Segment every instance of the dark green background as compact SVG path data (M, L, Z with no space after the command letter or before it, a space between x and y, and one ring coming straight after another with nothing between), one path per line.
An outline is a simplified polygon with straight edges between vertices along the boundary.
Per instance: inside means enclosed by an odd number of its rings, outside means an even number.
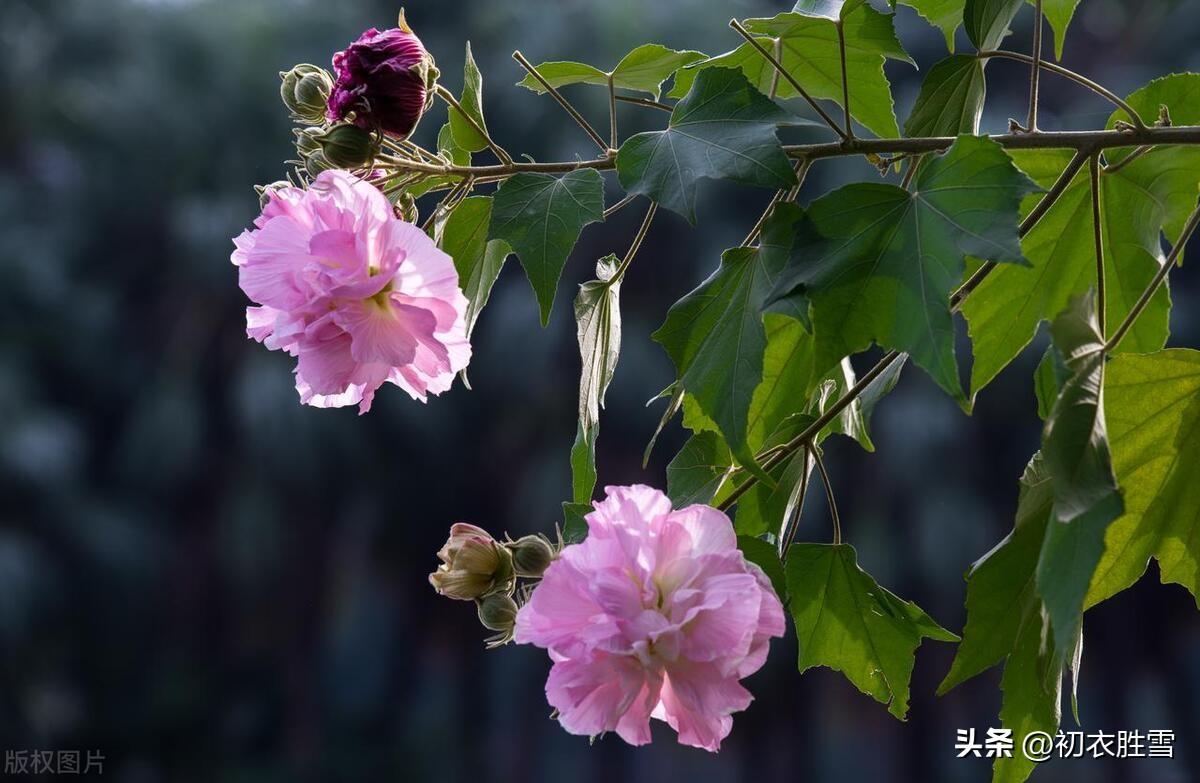
M642 214L634 207L586 233L567 268L550 328L540 329L533 296L516 263L508 265L476 330L471 393L459 387L423 407L387 386L368 415L298 406L288 357L247 341L229 240L257 214L252 184L277 179L290 152L289 124L277 99L277 72L298 61L324 62L366 27L392 25L398 7L390 0L1 0L0 26L0 749L102 749L106 778L119 781L663 780L984 781L988 762L954 759L954 729L998 725L998 673L993 671L937 700L932 691L948 667L953 647L929 642L919 650L909 722L903 724L827 669L796 675L794 641L776 641L769 664L746 683L757 697L717 756L681 747L660 723L652 747L634 751L612 736L592 745L551 723L541 689L549 661L539 649L509 647L488 654L470 606L438 598L425 581L449 523L465 519L500 533L550 532L569 489L567 453L574 435L578 361L569 301L600 255L624 250ZM1030 373L1041 350L1034 348L984 392L971 419L913 368L876 413L874 456L845 441L828 447L846 533L869 572L952 629L962 627L963 571L1010 529L1019 475L1039 436ZM570 57L609 67L629 48L649 40L716 53L739 43L727 19L777 13L783 2L454 2L410 2L408 16L456 90L467 38L484 72L488 125L509 150L545 159L592 155L588 140L549 99L512 86L522 74L508 54L519 47L534 61ZM1087 616L1081 704L1087 730L1173 728L1179 759L1050 763L1034 780L1179 781L1200 779L1200 617L1190 596L1151 577ZM642 404L672 379L671 362L649 338L670 304L715 267L722 249L739 241L770 194L727 185L703 187L698 229L663 213L631 270L623 294L625 346L601 424L600 483L664 483L663 466L683 434L672 424L647 471L639 456L662 408ZM1196 3L1083 1L1064 61L1124 94L1168 70L1200 69ZM1100 127L1110 108L1066 82L1046 76L1042 125L1048 129ZM1003 130L1009 116L1023 117L1027 70L1000 60L990 65L987 130ZM1200 345L1197 271L1187 266L1174 275L1173 345ZM940 35L903 8L897 26L911 53L926 69L946 52ZM860 162L818 164L800 200L874 173ZM889 64L902 120L921 74ZM818 492L799 536L821 542L831 534ZM571 90L598 127L607 122L603 91ZM623 107L622 128L641 129L662 117ZM1027 51L1031 13L1024 11L1007 46ZM442 121L440 106L417 133L427 143Z

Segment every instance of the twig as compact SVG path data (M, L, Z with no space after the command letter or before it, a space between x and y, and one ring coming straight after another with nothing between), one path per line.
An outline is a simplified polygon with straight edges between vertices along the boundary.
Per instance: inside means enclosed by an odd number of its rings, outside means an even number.
M1094 242L1096 267L1097 303L1097 317L1101 338L1106 336L1106 301L1104 255L1103 250L1102 223L1098 155L1094 154L1089 159L1090 189L1093 223Z
M837 124L784 67L780 61L770 52L736 19L731 19L729 25L750 44L786 79L802 98L806 100L828 126L838 134L844 141L851 138Z
M1179 237L1161 267L1113 334L1106 342L1104 348L1105 352L1110 352L1118 346L1164 281L1200 222L1200 204L1190 215Z
M580 113L562 96L560 92L547 81L525 57L519 50L513 52L513 58L532 76L539 82L542 86L564 109L589 136L607 157L610 153L610 147Z
M1136 148L1121 160L1113 164L1104 166L1102 171L1106 174L1114 174L1156 148L1152 146L1141 146Z
M456 112L484 139L487 146L503 164L509 165L513 164L513 160L507 151L492 139L489 133L468 113L464 109L460 103L450 91L439 83L436 87L436 94L441 98Z
M1011 59L1033 65L1037 62L1039 69L1049 71L1069 79L1089 89L1105 98L1124 111L1129 117L1133 125L1140 130L1146 129L1144 122L1132 107L1117 95L1101 85L1075 72L1054 63L1038 60L1033 57L1021 53L1004 50L988 50L979 52L977 56L983 59L997 57Z
M628 194L617 202L606 209L603 214L603 218L606 220L611 216L636 199L638 194Z
M1039 80L1042 63L1042 51L1043 47L1042 36L1044 24L1043 11L1043 0L1035 0L1034 5L1033 60L1030 71L1030 91L1029 106L1025 131L1032 133L1037 133Z
M813 457L822 481L833 524L833 545L840 545L842 541L840 520L830 479L822 458L819 449L814 447L810 451Z

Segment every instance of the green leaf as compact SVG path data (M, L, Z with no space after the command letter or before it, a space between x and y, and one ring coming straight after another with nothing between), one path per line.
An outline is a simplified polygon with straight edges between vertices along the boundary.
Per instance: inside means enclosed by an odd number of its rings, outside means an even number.
M636 48L623 57L611 73L614 87L647 93L658 101L663 83L680 68L704 58L704 53L688 50L679 51L657 44L646 44ZM573 84L587 84L608 86L609 73L589 65L575 62L544 62L535 69L555 88ZM517 84L543 94L546 89L531 75L527 75Z
M784 203L776 207L765 222L759 248L735 248L724 252L719 269L670 308L665 322L652 337L664 347L674 363L684 389L694 398L703 412L715 422L741 465L760 474L750 444L748 415L753 395L762 378L766 335L761 311L791 248L793 227L801 214L796 204Z
M964 24L968 37L979 51L994 50L1009 32L1009 26L1025 0L966 0L964 11Z
M853 118L879 137L899 136L890 86L883 69L885 60L891 59L914 64L896 37L892 16L878 12L868 5L857 3L842 10L851 110ZM800 13L780 13L772 18L747 19L743 24L768 51L775 51L783 66L811 96L836 102L839 106L843 103L840 51L836 22ZM786 79L779 78L774 67L750 44L746 43L731 52L699 62L679 72L671 94L676 97L686 91L694 75L712 67L738 67L760 92L780 98L794 98L800 95Z
M1022 616L1012 651L1008 656L1001 682L1002 698L1000 717L1002 725L1013 732L1015 750L1011 757L998 757L993 766L993 783L1019 783L1026 780L1037 764L1020 752L1025 736L1036 731L1055 736L1061 720L1062 659L1044 628L1041 614L1031 608Z
M900 4L914 9L924 19L942 32L949 50L953 54L955 32L963 20L965 0L900 0ZM889 0L890 4L894 8L897 0Z
M467 41L465 55L463 92L459 102L466 115L475 121L479 128L487 131L482 109L482 77L473 57L470 45ZM487 138L477 131L465 117L455 107L449 107L449 123L454 139L458 146L471 152L479 152L487 147Z
M1071 21L1080 0L1043 0L1043 14L1052 27L1055 37L1055 58L1061 61L1063 53L1063 46L1067 29ZM1034 0L1026 0L1030 5L1034 5Z
M453 259L461 287L468 300L465 316L466 333L469 338L480 313L488 301L491 290L511 250L505 240L487 240L492 211L492 198L485 196L470 196L462 201L450 215L443 230L441 248Z
M961 133L977 134L985 96L984 61L972 55L952 55L935 64L926 75L911 113L905 124L905 135L911 137L955 136Z
M438 154L444 161L456 165L471 165L471 152L458 145L454 138L451 125L448 120L439 130L437 141ZM403 190L415 198L419 197L438 187L447 187L462 180L457 176L431 176L409 186Z
M746 560L760 567L767 576L779 599L786 605L787 601L787 592L786 579L783 566L775 546L761 539L750 536L738 535L737 540L738 547L742 552Z
M1042 320L1052 318L1066 307L1071 297L1097 285L1089 174L1083 170L1023 240L1022 247L1033 268L1000 267L993 270L962 307L972 339L975 357L971 382L972 396L979 392L1030 343ZM1176 238L1196 198L1196 184L1200 179L1200 149L1163 147L1100 177L1102 239L1105 259L1107 321L1113 328L1126 316L1164 260L1160 235L1165 230L1169 238ZM1129 96L1128 101L1148 123L1156 117L1159 104L1168 106L1176 123L1200 123L1200 74L1182 74L1159 79ZM1169 329L1170 295L1164 284L1116 350L1143 353L1159 350L1165 344ZM1018 166L1045 187L1058 178L1071 156L1069 152L1028 150L1012 153ZM1037 201L1030 198L1022 207L1025 214ZM1125 114L1114 113L1109 126Z
M538 299L542 326L547 324L563 267L584 226L603 219L604 204L603 181L597 170L583 169L557 177L545 174L524 172L514 175L500 185L495 194L490 237L505 240L518 255Z
M596 269L597 279L581 285L574 307L577 324L577 336L581 357L581 368L579 402L579 423L589 433L599 420L599 409L603 407L605 392L614 374L620 351L621 339L621 321L619 299L621 281L615 274L620 266L620 260L610 254L599 261Z
M588 530L587 522L584 517L594 509L590 503L563 503L564 522L561 532L565 544L579 543L586 538Z
M590 503L597 479L597 473L595 461L595 453L596 427L586 432L580 422L574 443L570 453L570 460L572 472L573 503L586 505Z
M1038 415L1043 421L1048 418L1054 404L1058 397L1062 387L1070 375L1062 356L1052 344L1046 350L1035 371L1035 396L1037 400L1037 409Z
M1068 309L1054 321L1051 329L1055 346L1062 354L1071 376L1065 383L1043 429L1043 456L1054 494L1052 511L1037 569L1036 584L1048 615L1056 649L1061 654L1069 653L1080 630L1085 597L1103 551L1105 530L1123 512L1123 503L1111 462L1104 411L1103 394L1105 362L1104 341L1096 321L1092 295L1075 298Z
M696 182L701 178L725 178L746 184L783 189L795 183L795 173L776 136L776 125L789 119L787 113L753 88L739 72L722 68L703 70L685 98L674 107L667 130L639 133L626 140L618 152L616 166L621 184L630 195L641 194L695 222Z
M847 2L843 0L797 0L792 10L795 13L833 20L839 20L863 4L866 0L851 0Z
M928 160L918 173L911 192L890 184L863 183L845 186L813 202L799 225L792 259L772 296L810 300L816 345L816 367L823 372L844 358L874 343L906 352L961 404L966 405L955 359L953 321L949 307L949 293L962 280L965 254L1004 262L1024 263L1017 239L1017 212L1021 197L1035 188L997 144L985 138L961 136L945 155Z
M825 666L842 672L859 690L886 705L894 716L903 719L907 712L910 680L917 648L923 638L955 642L958 637L942 628L913 603L904 601L880 586L858 566L855 550L849 545L796 544L788 550L785 566L787 588L799 646L799 668L802 672L814 666Z
M1150 557L1157 558L1162 582L1186 586L1200 606L1200 483L1196 479L1200 456L1200 351L1172 349L1145 355L1122 354L1113 358L1106 368L1105 401L1114 468L1125 495L1125 514L1110 526L1105 538L1105 552L1097 568L1087 597L1087 606L1094 605L1132 585L1144 572Z
M733 467L733 460L728 448L718 432L702 431L689 438L667 467L667 493L676 509L696 503L709 504Z
M802 511L802 494L815 464L802 448L771 469L770 474L775 481L775 487L759 481L739 498L736 505L735 530L740 534L756 536L770 533L777 536L781 535L785 520Z

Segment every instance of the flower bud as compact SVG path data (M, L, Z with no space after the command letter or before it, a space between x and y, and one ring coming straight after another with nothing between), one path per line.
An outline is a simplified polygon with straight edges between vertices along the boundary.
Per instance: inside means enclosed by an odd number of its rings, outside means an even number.
M507 592L513 585L512 556L506 548L494 540L486 531L469 524L459 523L452 526L448 540L438 554L443 564L429 576L431 584L441 595L460 600L476 599L498 592Z
M310 155L321 150L321 146L318 137L323 133L322 129L314 127L307 127L305 128L297 128L292 131L295 138L295 145L297 152L302 159L306 159Z
M320 149L304 157L304 166L305 170L311 177L315 178L322 172L328 170L337 168L325 156Z
M346 120L352 112L354 124L365 129L379 129L398 138L408 138L425 111L432 105L435 84L438 72L420 40L406 24L402 15L398 27L383 31L371 27L346 49L333 57L336 80L328 104L327 118L333 121Z
M276 190L289 188L293 185L284 179L263 185L255 185L254 188L259 197L260 209L265 209L271 197L271 193Z
M376 143L369 132L352 124L339 124L316 135L315 138L326 159L335 167L349 169L364 166L373 159L377 151Z
M549 541L540 535L527 535L507 545L512 553L515 572L518 576L527 577L540 577L555 557L554 551Z
M295 121L315 125L323 124L328 105L329 97L333 89L333 76L324 69L312 64L300 64L285 72L281 72L281 98Z
M505 634L511 634L514 628L518 608L514 599L506 594L494 594L482 599L477 602L478 618L485 628Z

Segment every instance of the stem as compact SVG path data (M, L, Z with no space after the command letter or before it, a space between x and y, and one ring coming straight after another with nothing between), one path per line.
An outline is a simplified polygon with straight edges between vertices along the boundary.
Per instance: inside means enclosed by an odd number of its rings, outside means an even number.
M628 194L610 207L604 210L603 217L605 220L636 199L637 194Z
M768 97L775 99L777 95L780 73L779 69L773 69ZM782 59L782 39L776 36L773 40L773 53L777 59Z
M780 557L784 560L797 532L809 484L810 472L808 461L811 455L811 451L807 443L804 447L804 462L802 470L798 498L793 512L787 521L780 538Z
M1089 160L1090 185L1096 265L1097 295L1097 319L1102 340L1107 333L1106 326L1106 301L1104 255L1103 250L1101 205L1100 192L1098 155L1092 155Z
M618 146L618 134L616 108L616 96L613 78L613 74L609 72L607 82L609 95L610 111L610 149L616 149Z
M542 86L564 109L589 136L606 156L610 156L610 148L588 122L536 69L519 50L513 53L513 58L532 76L539 82Z
M611 280L618 281L622 279L624 275L643 242L647 234L651 223L656 213L657 207L657 203L651 202L641 225L629 249L622 260L621 264Z
M513 161L509 153L493 140L488 132L468 113L464 109L460 103L450 91L439 83L436 87L436 94L441 98L454 110L483 138L488 147L503 164L512 165Z
M852 129L847 70L845 37L843 22L840 17L835 23L838 37L842 87L845 130L844 138L853 138L854 134Z
M775 68L778 73L786 79L802 98L806 100L828 126L837 133L839 137L847 141L851 138L837 124L784 67L780 61L770 52L736 19L731 19L729 25L750 44Z
M814 447L811 451L822 481L833 524L833 545L840 545L842 540L840 520L830 479L819 450Z
M1190 215L1177 241L1155 276L1105 345L1103 350L1110 352L1116 348L1145 308L1157 290L1167 278L1170 270L1174 266L1188 241L1200 223L1200 204Z
M1043 0L1035 0L1035 17L1033 39L1033 60L1030 71L1030 90L1029 107L1026 125L1026 131L1032 133L1037 132L1039 79L1042 63L1042 36L1044 24L1043 13Z
M923 156L918 156L912 159L899 187L906 190L908 189L924 159Z
M1153 146L1140 146L1135 149L1128 155L1117 163L1110 165L1106 165L1103 170L1105 174L1114 174L1138 159L1155 149Z
M797 177L797 183L787 190L777 190L741 245L743 247L750 247L759 238L762 228L773 209L782 201L790 201L795 199L806 177L807 172L811 166L811 161L802 159L793 166Z
M1049 190L1021 223L1018 230L1018 236L1023 238L1050 208L1067 188L1083 165L1089 158L1089 154L1080 149L1072 158ZM957 312L965 298L977 288L996 266L996 261L987 261L966 281L955 291L950 300L951 312Z
M667 104L657 101L631 96L616 95L615 100L632 104L656 109L670 113L673 111L673 107Z
M1032 65L1037 64L1039 70L1047 70L1076 82L1105 98L1124 111L1129 117L1131 122L1139 130L1147 129L1137 112L1122 99L1103 86L1077 73L1059 65L1041 60L1021 53L1004 50L988 50L980 52L976 55L982 59L997 57L1011 59Z

